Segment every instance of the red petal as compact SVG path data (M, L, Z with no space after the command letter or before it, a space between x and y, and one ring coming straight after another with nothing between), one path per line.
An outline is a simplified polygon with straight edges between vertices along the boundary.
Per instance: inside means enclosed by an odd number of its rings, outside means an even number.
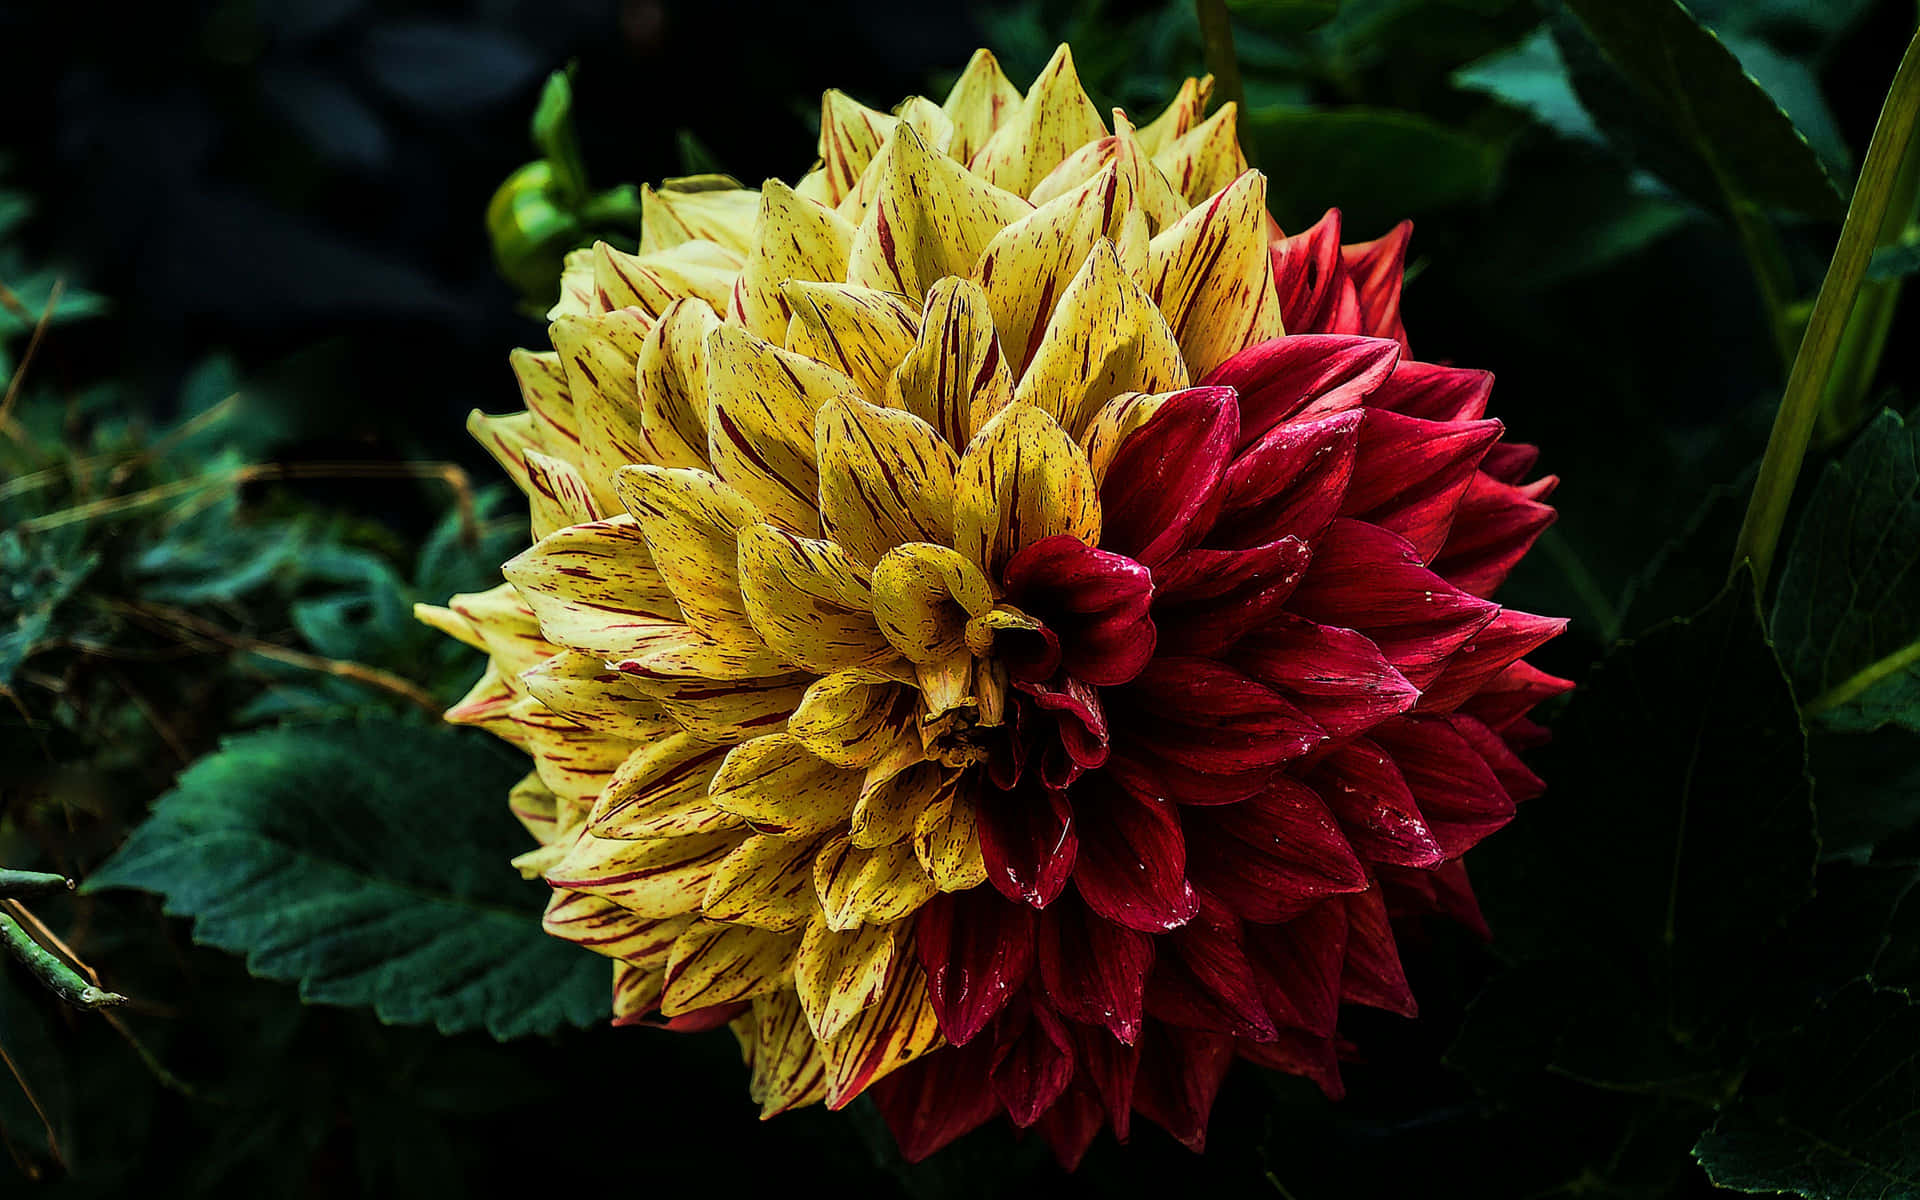
M1284 328L1290 336L1308 333L1362 333L1360 305L1340 253L1341 212L1330 208L1316 224L1301 234L1275 239L1269 247Z
M1476 717L1455 713L1448 718L1450 724L1474 749L1493 771L1501 786L1516 803L1523 803L1540 795L1545 789L1544 782L1523 763L1506 741Z
M1540 451L1537 446L1521 443L1503 443L1494 447L1483 462L1482 469L1496 481L1518 486L1532 470L1539 459Z
M1132 1101L1140 1055L1137 1044L1123 1043L1097 1028L1081 1025L1074 1028L1078 1062L1106 1109L1117 1138L1124 1143L1129 1137L1133 1105Z
M1041 909L1056 899L1073 871L1078 841L1073 809L1064 791L1029 784L1010 791L987 790L979 806L979 836L988 879L1006 897Z
M1350 737L1413 707L1421 695L1367 637L1352 630L1323 625L1282 613L1256 634L1236 644L1233 661L1258 680L1285 694L1335 739Z
M1394 339L1406 347L1406 334L1401 321L1400 306L1405 251L1412 232L1412 221L1403 220L1380 239L1342 247L1342 259L1355 287L1362 316L1362 330L1374 336Z
M982 887L955 894L938 894L921 908L915 927L918 957L927 977L928 993L943 1035L956 1046L971 1041L1005 1005L1026 980L1033 960L1033 916L1025 906L1010 904L990 889Z
M1278 1025L1302 1030L1325 1037L1331 1036L1336 1026L1347 935L1346 905L1340 900L1332 899L1316 904L1288 922L1276 924L1244 923L1242 930L1244 948L1269 1016Z
M1073 1045L1065 1023L1048 1008L1022 997L999 1017L994 1038L995 1049L991 1074L992 1086L1014 1122L1023 1128L1032 1125L1063 1093L1074 1074Z
M1036 940L1039 975L1050 1003L1064 1015L1079 1023L1102 1026L1122 1042L1132 1044L1139 1035L1143 1012L1143 991L1146 975L1154 957L1154 940L1145 934L1112 923L1090 913L1084 905L1062 899L1041 914Z
M1491 595L1540 536L1556 520L1556 510L1538 500L1541 493L1536 484L1524 489L1498 480L1484 470L1475 477L1463 497L1445 545L1433 562L1433 569L1461 589L1482 596ZM1537 482L1550 485L1558 481L1551 476Z
M1239 394L1239 450L1244 451L1282 421L1326 416L1360 406L1390 375L1401 350L1396 343L1380 339L1331 334L1307 334L1277 338L1246 348L1216 368L1202 384L1231 387Z
M1109 725L1098 691L1082 681L1064 673L1045 684L1016 681L1014 686L1031 700L1031 707L1022 707L1018 713L1021 738L1033 737L1042 742L1041 777L1046 786L1063 790L1083 772L1104 765L1109 755ZM1014 775L1004 782L1009 787L1019 777L1017 764ZM1046 724L1043 714L1051 717L1051 725Z
M1473 715L1496 731L1504 732L1540 702L1571 689L1574 685L1572 681L1548 674L1523 661L1514 663L1487 684L1461 708L1462 712Z
M1074 794L1081 835L1074 877L1076 886L1087 907L1106 919L1128 928L1156 934L1181 926L1195 914L1199 904L1186 878L1186 852L1178 809L1168 800L1140 798L1101 780L1102 787L1083 787Z
M1241 941L1238 920L1215 904L1193 921L1167 935L1147 986L1147 1011L1156 1019L1185 1028L1207 1030L1264 1040L1272 1037L1275 1030Z
M703 1032L722 1027L751 1007L747 1001L714 1005L682 1013L659 1023L660 1027L670 1031L692 1033Z
M1457 857L1512 819L1516 805L1485 758L1443 717L1401 717L1374 732L1373 737L1392 757L1447 859Z
M1246 921L1284 922L1298 916L1326 896L1363 891L1369 884L1365 870L1320 797L1302 783L1279 777L1260 795L1230 807L1192 809L1183 814L1191 879Z
M1279 425L1239 455L1226 474L1221 508L1205 543L1221 548L1244 548L1291 536L1312 543L1340 511L1355 463L1363 410L1356 409L1315 420L1296 421Z
M1143 1035L1133 1097L1134 1107L1193 1151L1204 1151L1206 1123L1214 1101L1233 1059L1234 1040L1226 1035L1186 1030L1151 1021Z
M989 1082L994 1048L989 1040L981 1040L964 1047L946 1047L906 1065L877 1081L869 1090L908 1162L918 1162L991 1119L1001 1108Z
M1128 786L1144 795L1197 804L1232 802L1258 791L1276 768L1326 740L1324 732L1277 692L1217 662L1198 658L1160 657L1130 685L1108 692L1110 715L1117 731L1124 725L1125 736L1116 736L1110 766Z
M1379 879L1392 916L1440 913L1462 924L1483 940L1490 940L1491 934L1468 881L1463 860L1454 860L1430 870L1411 870L1389 867L1379 867Z
M1422 561L1432 560L1442 549L1463 498L1476 475L1479 462L1503 432L1499 421L1434 422L1369 408L1361 427L1355 465L1341 508L1341 515L1358 518L1400 534L1414 546Z
M1303 576L1311 557L1307 546L1296 538L1290 537L1244 550L1193 549L1179 555L1157 570L1154 608L1156 628L1166 630L1158 645L1159 652L1168 655L1220 656L1244 636L1271 623Z
M1241 1041L1238 1046L1240 1056L1261 1067L1307 1078L1319 1086L1328 1099L1337 1101L1345 1097L1344 1084L1340 1077L1338 1052L1333 1038L1292 1029L1279 1030L1274 1040L1263 1043Z
M1119 444L1101 485L1102 545L1153 567L1197 540L1205 531L1217 502L1216 490L1239 437L1237 397L1229 387L1199 387L1176 393L1143 425Z
M1380 889L1375 888L1366 892L1344 897L1349 923L1347 954L1343 969L1341 995L1343 1001L1379 1008L1407 1017L1417 1016L1417 1005L1407 983Z
M1415 550L1399 535L1363 522L1343 518L1335 521L1315 548L1314 562L1289 603L1292 611L1323 624L1353 628L1365 634L1415 687L1426 687L1443 671L1453 653L1496 616L1497 605L1457 590L1422 565Z
M1435 421L1468 421L1480 418L1486 410L1494 380L1491 372L1419 362L1403 357L1388 380L1368 399L1369 407Z
M1087 546L1071 535L1057 535L1034 543L1020 550L1007 565L1005 582L1009 600L1043 622L1059 637L1060 659L1067 672L1095 686L1113 686L1134 678L1154 654L1155 630L1149 615L1154 589L1150 570L1134 559ZM1046 677L1027 671L1028 679Z
M1360 857L1366 861L1416 868L1433 867L1449 857L1447 841L1430 825L1409 786L1386 751L1372 742L1361 738L1330 753L1317 767L1310 781L1340 822L1341 829Z
M1467 641L1420 698L1419 709L1424 712L1443 712L1456 708L1487 685L1510 665L1563 631L1569 623L1566 619L1535 616L1510 609L1502 609L1491 622Z
M1054 1152L1057 1162L1067 1171L1075 1170L1098 1133L1106 1115L1101 1101L1089 1085L1077 1081L1038 1119L1037 1128Z

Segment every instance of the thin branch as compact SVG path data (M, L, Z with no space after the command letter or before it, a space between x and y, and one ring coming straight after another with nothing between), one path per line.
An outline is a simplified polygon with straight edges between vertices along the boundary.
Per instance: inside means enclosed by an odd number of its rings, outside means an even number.
M64 289L64 279L55 281L50 290L46 306L35 325L26 349L11 377L4 395L0 400L0 430L8 430L10 425L10 415L24 382L28 370L40 346Z

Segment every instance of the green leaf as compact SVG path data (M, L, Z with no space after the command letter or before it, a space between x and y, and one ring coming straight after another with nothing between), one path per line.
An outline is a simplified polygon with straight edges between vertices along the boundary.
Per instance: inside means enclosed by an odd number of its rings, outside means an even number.
M1369 237L1408 215L1418 217L1435 209L1486 198L1497 180L1505 147L1441 125L1417 114L1383 109L1352 108L1339 110L1259 109L1249 113L1242 134L1257 147L1261 161L1269 163L1313 163L1312 171L1276 171L1269 179L1269 206L1284 228L1305 228L1330 207L1342 207L1349 228Z
M1235 15L1270 33L1299 33L1320 26L1334 17L1340 8L1340 0L1227 0L1227 7Z
M1604 140L1576 93L1564 61L1550 33L1542 27L1518 45L1482 59L1454 73L1452 80L1456 87L1486 94L1525 111L1558 134L1583 141L1600 142Z
M1838 731L1867 731L1892 722L1920 731L1920 431L1889 409L1868 425L1841 461L1828 464L1804 512L1782 574L1774 611L1773 635L1810 715Z
M1717 1185L1747 1192L1787 1192L1814 1198L1904 1197L1920 1194L1920 1061L1920 1010L1902 993L1856 984L1810 1017L1800 1031L1763 1046L1740 1094L1696 1145L1693 1153Z
M1920 242L1908 242L1897 245L1881 247L1874 252L1866 275L1869 280L1886 281L1903 278L1920 271Z
M1845 211L1843 198L1804 135L1728 47L1675 0L1561 0L1551 26L1583 104L1613 141L1675 186L1717 209L1739 202L1837 220Z
M1551 789L1477 853L1475 877L1501 949L1523 961L1558 962L1575 976L1558 1062L1567 1073L1618 1088L1688 1088L1705 1072L1725 1069L1756 972L1783 923L1810 893L1816 845L1803 738L1790 689L1763 634L1749 576L1742 574L1703 612L1621 645L1590 675L1555 726L1555 738L1535 766Z
M80 527L71 526L38 536L24 534L16 530L0 531L0 689L9 689L22 662L56 632L62 606L71 600L99 564L99 554L86 548Z
M506 861L527 846L503 803L507 790L524 769L524 761L481 735L393 721L300 726L237 737L191 767L123 846L87 883L88 890L127 887L160 893L169 913L194 918L196 940L246 957L250 970L267 978L298 983L303 999L320 1004L369 1005L388 1023L432 1023L447 1034L483 1028L501 1039L593 1023L609 1009L606 961L542 933L539 918L547 889L519 878Z

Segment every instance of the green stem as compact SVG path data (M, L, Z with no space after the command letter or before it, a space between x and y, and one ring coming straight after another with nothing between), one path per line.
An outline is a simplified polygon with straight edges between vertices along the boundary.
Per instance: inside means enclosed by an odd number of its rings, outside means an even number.
M1822 283L1786 385L1736 544L1730 578L1744 561L1752 561L1756 588L1764 588L1783 527L1786 514L1844 333L1889 206L1897 175L1920 113L1920 35L1906 49L1880 115L1829 269Z
M1819 440L1824 444L1836 443L1862 421L1868 394L1878 370L1904 283L1903 279L1866 280L1842 338L1835 370L1826 388L1818 424ZM1900 245L1920 214L1920 156L1911 140L1904 151L1884 217L1876 233L1875 248Z
M11 916L0 912L0 943L47 987L62 999L78 1007L93 1009L125 1002L126 997L97 988L56 955L41 945Z
M1907 670L1920 660L1920 640L1905 646L1900 650L1875 661L1813 699L1804 708L1806 715L1813 715L1840 706L1863 694L1881 682Z
M62 875L0 868L0 898L23 898L74 889L73 881Z
M1244 118L1245 108L1244 91L1236 53L1230 15L1224 0L1196 0L1196 10L1202 38L1203 51L1207 67L1215 78L1214 95L1220 103L1234 102Z
M1756 282L1765 311L1769 332L1783 367L1790 368L1796 352L1798 332L1789 313L1794 291L1791 266L1776 229L1752 202L1742 199L1729 187L1725 192L1730 213Z

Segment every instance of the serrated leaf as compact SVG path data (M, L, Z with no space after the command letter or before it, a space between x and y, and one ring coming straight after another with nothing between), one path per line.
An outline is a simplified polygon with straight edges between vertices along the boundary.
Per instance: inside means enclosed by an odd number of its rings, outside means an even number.
M1728 47L1676 0L1559 0L1550 25L1585 108L1618 146L1682 190L1715 209L1741 202L1836 220L1845 213L1844 199L1800 130Z
M1827 727L1844 731L1868 731L1889 723L1920 731L1920 431L1889 409L1868 425L1841 461L1828 464L1804 512L1781 576L1771 631L1810 715Z
M1260 161L1272 164L1313 163L1311 171L1276 169L1269 180L1268 206L1285 229L1306 228L1329 207L1342 207L1348 227L1357 236L1376 236L1400 218L1422 216L1437 208L1482 199L1492 191L1504 156L1504 146L1442 125L1418 114L1384 109L1311 110L1262 108L1247 114L1242 136L1259 149Z
M296 983L309 1002L371 1006L384 1022L435 1025L445 1033L484 1029L502 1039L592 1023L607 1014L609 989L605 960L543 934L539 920L547 889L520 879L506 864L526 843L500 800L525 767L510 751L467 731L390 721L289 727L235 738L190 768L116 854L90 878L87 889L136 888L165 896L167 912L194 919L196 940L244 956L255 975Z
M1920 1195L1920 1056L1920 1010L1902 993L1856 984L1813 1013L1799 1031L1763 1046L1740 1094L1696 1145L1693 1153L1716 1184L1744 1192L1785 1192L1825 1200L1861 1200Z

